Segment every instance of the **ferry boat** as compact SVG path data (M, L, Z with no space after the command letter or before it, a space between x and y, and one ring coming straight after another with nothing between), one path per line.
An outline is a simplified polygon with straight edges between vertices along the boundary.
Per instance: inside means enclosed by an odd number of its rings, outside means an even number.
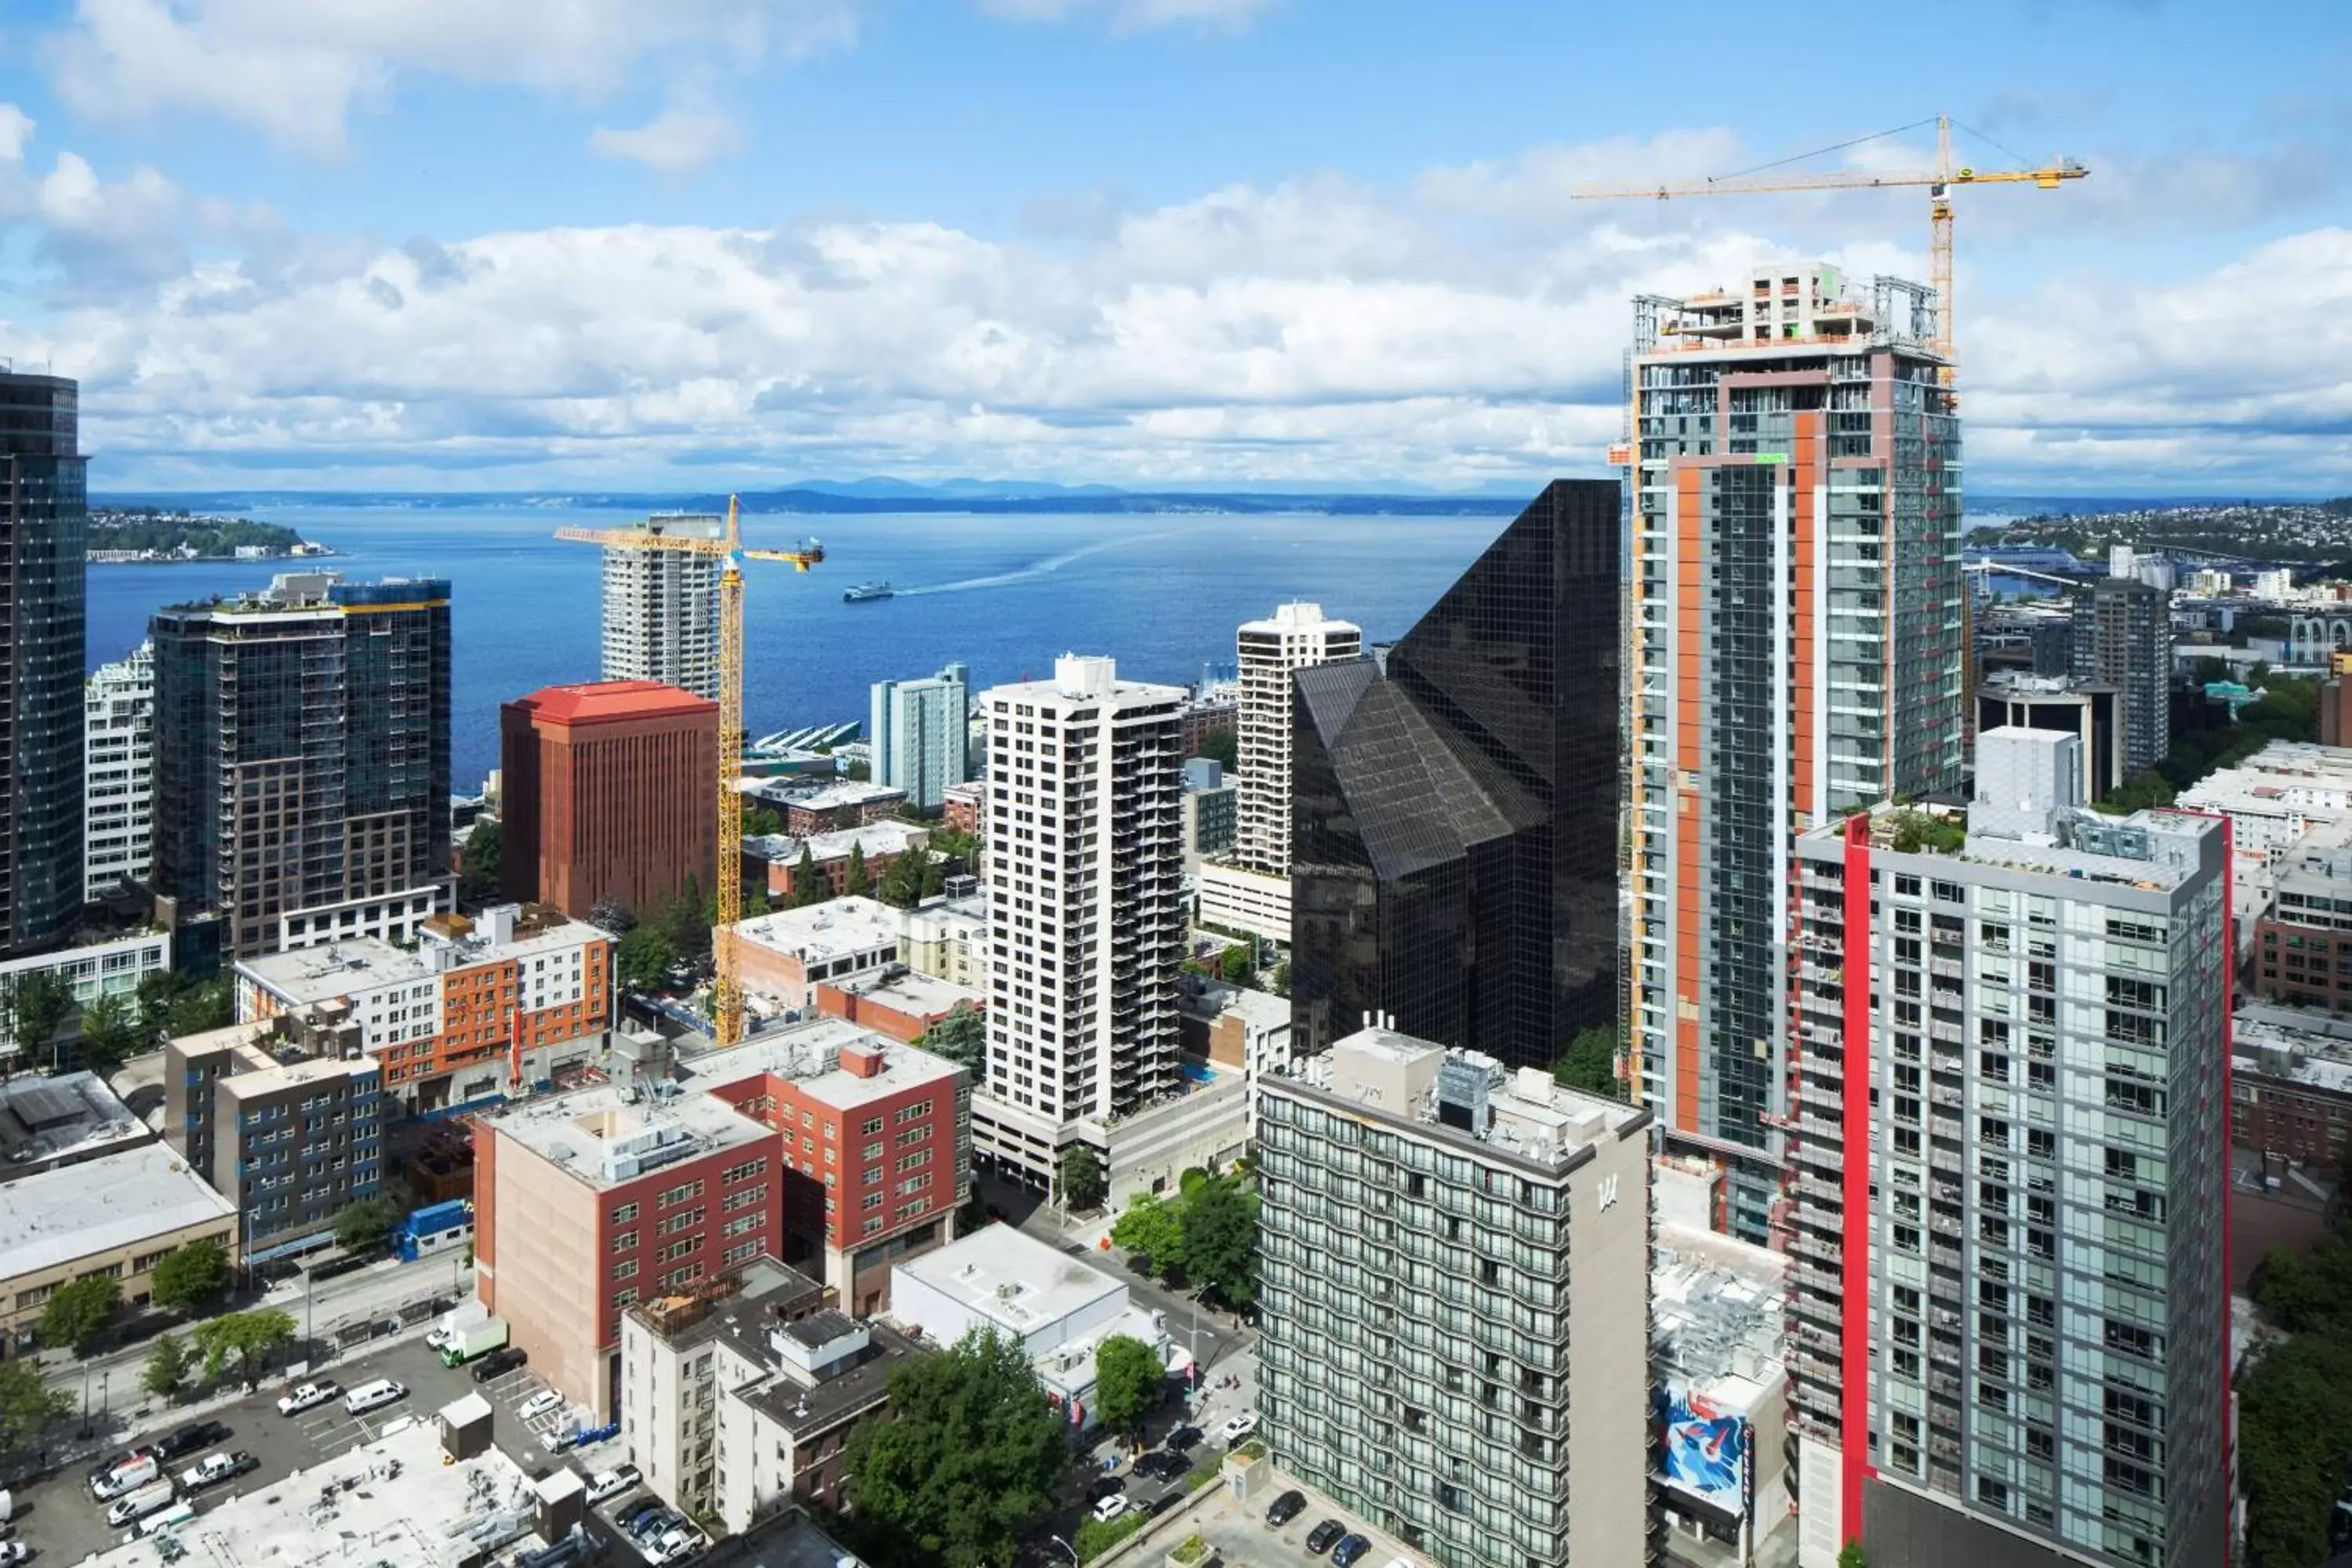
M894 589L887 581L876 581L855 585L845 590L843 595L845 602L856 603L887 599L894 596Z

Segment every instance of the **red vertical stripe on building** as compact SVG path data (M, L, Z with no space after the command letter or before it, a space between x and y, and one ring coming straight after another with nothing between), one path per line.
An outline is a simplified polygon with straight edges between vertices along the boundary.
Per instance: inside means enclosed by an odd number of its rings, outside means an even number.
M1863 1485L1871 1473L1867 1442L1867 1372L1870 1348L1868 1244L1869 1203L1872 919L1870 815L1859 812L1846 821L1843 878L1843 1178L1841 1413L1841 1544L1861 1539Z

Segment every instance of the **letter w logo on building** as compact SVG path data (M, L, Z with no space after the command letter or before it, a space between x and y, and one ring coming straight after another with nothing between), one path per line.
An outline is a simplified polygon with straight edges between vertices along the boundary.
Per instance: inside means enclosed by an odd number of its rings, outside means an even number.
M1620 1177L1612 1174L1602 1178L1598 1184L1597 1190L1599 1209L1605 1211L1612 1206L1618 1201Z

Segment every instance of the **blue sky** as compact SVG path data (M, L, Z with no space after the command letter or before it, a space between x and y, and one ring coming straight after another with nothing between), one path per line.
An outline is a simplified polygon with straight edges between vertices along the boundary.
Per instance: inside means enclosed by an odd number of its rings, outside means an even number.
M1593 473L1614 434L1628 295L1702 288L1767 257L1824 254L1856 272L1926 273L1924 196L1897 194L1628 204L1569 203L1578 184L1720 174L1948 111L1973 163L2074 155L2095 172L2060 193L1982 189L1960 194L1958 314L1973 486L1981 490L2263 494L2352 492L2352 235L2346 231L2352 6L2314 0L2232 5L2081 0L1779 14L1759 7L1297 0L23 0L0 11L0 356L81 376L100 487L610 488L892 474L1193 486L1268 483L1521 489L1556 473ZM1917 132L1824 160L1907 166L1928 150Z

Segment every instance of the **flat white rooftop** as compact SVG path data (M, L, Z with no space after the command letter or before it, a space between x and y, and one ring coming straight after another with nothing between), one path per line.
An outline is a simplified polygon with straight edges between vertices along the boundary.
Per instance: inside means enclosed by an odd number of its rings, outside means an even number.
M1125 1294L1126 1287L1106 1273L1000 1222L895 1267L1009 1331L1024 1335L1114 1294Z
M898 942L899 912L871 899L845 896L800 909L779 910L741 921L734 929L741 940L814 963L866 952Z
M6 1179L12 1167L29 1171L57 1161L83 1158L110 1144L131 1145L152 1139L152 1131L95 1073L81 1071L53 1078L28 1075L0 1082L0 1179Z
M9 1184L0 1204L0 1280L135 1245L142 1240L217 1220L234 1220L236 1205L205 1184L168 1146L151 1144L28 1176Z
M689 1091L715 1089L760 1075L771 1075L793 1081L803 1094L822 1104L846 1109L929 1083L950 1084L961 1070L953 1062L887 1038L846 1019L828 1017L764 1035L742 1045L708 1052L685 1059ZM882 1051L883 1070L869 1077L859 1077L840 1065L841 1052L851 1047Z
M333 1000L384 985L423 979L434 972L423 959L377 937L355 937L289 952L262 955L239 961L237 970L296 1005Z
M474 1458L446 1465L437 1424L426 1415L393 1421L380 1437L277 1483L212 1506L173 1532L185 1551L182 1562L214 1568L315 1568L386 1564L393 1568L448 1568L493 1550L545 1544L530 1533L536 1508L530 1482L518 1466L495 1447ZM158 1561L158 1542L140 1540L84 1560L99 1568L152 1568Z
M553 1096L509 1102L486 1118L491 1128L589 1184L601 1188L635 1178L687 1158L715 1152L773 1136L769 1129L696 1088L659 1080L646 1086L613 1082Z

